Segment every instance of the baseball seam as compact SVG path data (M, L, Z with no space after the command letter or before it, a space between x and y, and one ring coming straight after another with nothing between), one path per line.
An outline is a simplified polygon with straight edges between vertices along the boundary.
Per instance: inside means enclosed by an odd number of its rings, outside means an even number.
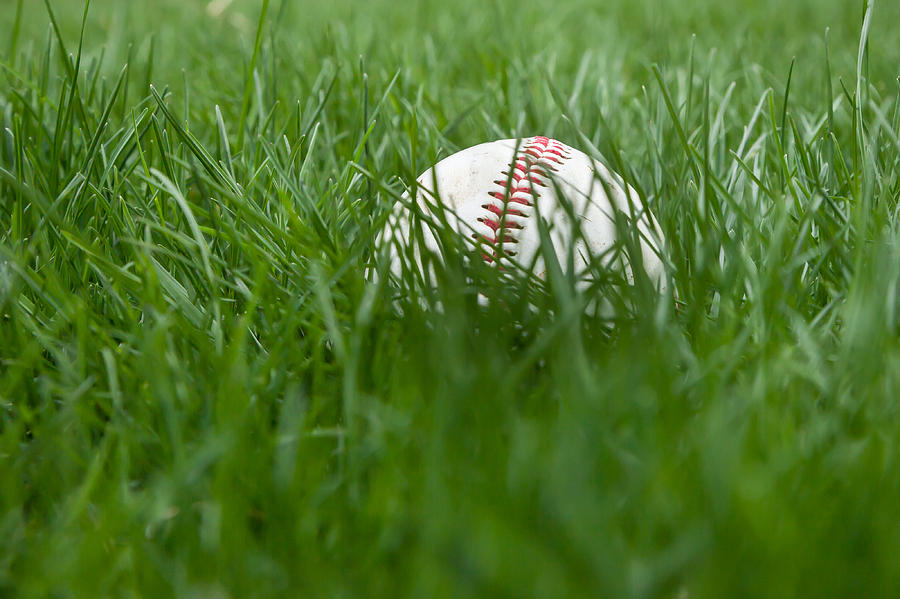
M558 171L558 166L572 156L561 142L545 137L539 136L528 139L519 149L508 170L500 171L504 178L493 181L497 188L488 192L489 199L480 207L486 212L476 220L491 230L491 235L473 233L472 238L485 246L482 256L486 262L491 263L499 260L502 255L512 257L518 254L513 248L519 241L518 236L532 214L531 210L540 195L538 188L547 188L551 172Z

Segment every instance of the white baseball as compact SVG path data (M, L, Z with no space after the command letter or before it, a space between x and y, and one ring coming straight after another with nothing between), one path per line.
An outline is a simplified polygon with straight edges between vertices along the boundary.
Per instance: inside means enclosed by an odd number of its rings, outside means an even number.
M659 256L664 240L656 220L642 204L635 190L602 164L578 150L547 137L533 137L520 140L510 139L483 143L458 152L442 160L418 177L416 202L426 215L433 215L438 204L442 205L447 222L473 246L479 246L482 258L491 264L515 263L542 278L546 277L546 267L540 252L538 214L548 222L554 252L564 268L570 251L574 251L576 274L583 275L592 257L603 256L603 264L609 266L619 259L610 257L609 250L616 240L615 212L622 213L639 232L643 269L661 291L665 288L664 268ZM391 271L399 275L401 268L400 248L409 242L411 221L402 201L381 235L381 240L390 243ZM560 199L559 194L564 195L579 222L582 234L573 239L571 220ZM441 254L431 227L423 224L423 239L428 250ZM631 266L625 262L622 266L629 282L633 281Z

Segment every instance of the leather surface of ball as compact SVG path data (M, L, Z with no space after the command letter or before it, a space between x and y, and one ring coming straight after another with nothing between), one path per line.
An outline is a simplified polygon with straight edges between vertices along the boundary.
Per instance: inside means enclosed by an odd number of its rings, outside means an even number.
M435 214L440 203L448 223L487 262L502 267L513 262L542 278L546 276L546 266L540 251L540 233L537 221L538 215L546 220L555 253L561 266L565 266L569 252L574 250L577 275L583 275L591 258L600 256L605 267L622 268L629 281L633 281L632 266L609 251L617 241L616 213L639 233L642 267L660 291L665 289L664 268L659 256L664 240L655 218L643 205L635 190L625 184L621 177L581 151L546 137L533 137L520 140L508 139L479 144L443 159L418 177L416 203L427 215ZM381 235L381 240L390 243L391 270L399 275L401 264L397 241L402 247L409 243L411 222L408 209L401 201ZM430 227L423 225L422 232L426 248L439 253L439 246ZM582 234L573 236L571 212L576 218Z

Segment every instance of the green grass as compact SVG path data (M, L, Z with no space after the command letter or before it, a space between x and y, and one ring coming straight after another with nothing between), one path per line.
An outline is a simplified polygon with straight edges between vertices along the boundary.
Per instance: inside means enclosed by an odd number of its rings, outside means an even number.
M37 2L8 0L0 21L0 206L0 597L496 596L501 597L891 597L900 594L900 304L900 54L900 4L850 2L580 1L540 4L507 1L294 3L281 1ZM640 286L592 293L622 296L616 325L581 311L587 300L562 278L543 288L516 274L466 269L452 255L438 270L438 287L367 282L366 270L379 264L374 237L406 183L442 156L492 138L546 134L605 159L639 189L666 232L669 275L680 304ZM478 290L503 300L483 307Z

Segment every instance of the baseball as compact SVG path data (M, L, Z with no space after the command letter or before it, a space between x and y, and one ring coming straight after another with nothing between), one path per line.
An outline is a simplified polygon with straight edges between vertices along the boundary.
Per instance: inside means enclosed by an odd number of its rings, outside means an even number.
M445 158L419 176L416 183L416 203L425 215L435 215L440 208L448 224L463 237L484 261L502 267L513 263L545 279L547 270L540 248L539 218L545 219L556 256L563 269L568 262L569 252L574 252L574 265L580 282L584 283L590 263L598 258L603 266L622 268L629 282L633 282L633 271L621 252L609 252L616 242L617 230L615 219L617 211L639 233L642 267L660 291L665 289L664 270L660 255L664 240L656 220L642 204L635 190L602 164L580 151L548 137L533 137L520 140L506 139L476 145ZM381 235L390 245L391 271L399 276L402 266L400 253L410 240L411 220L408 213L408 203L400 202ZM441 254L430 224L422 223L422 239L427 250ZM419 244L414 244L414 258L419 266Z

